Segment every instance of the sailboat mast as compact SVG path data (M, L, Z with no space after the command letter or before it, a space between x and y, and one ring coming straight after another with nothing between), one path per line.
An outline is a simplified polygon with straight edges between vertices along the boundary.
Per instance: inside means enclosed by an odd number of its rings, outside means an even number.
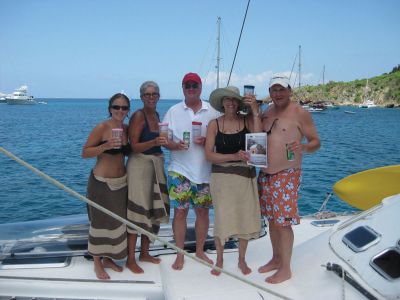
M298 65L299 69L299 73L298 71L299 75L299 81L298 86L300 89L301 85L301 45L299 45L299 67Z
M248 10L250 4L250 0L248 0L248 1L244 18L242 24L241 30L238 41L237 46L236 48L234 57L230 71L227 83L227 87L229 85L232 73L236 58L238 50L239 47L242 34L245 23L246 18Z
M221 61L220 54L220 31L221 17L218 17L217 22L217 59L216 64L217 82L217 88L219 88L220 74L220 59Z

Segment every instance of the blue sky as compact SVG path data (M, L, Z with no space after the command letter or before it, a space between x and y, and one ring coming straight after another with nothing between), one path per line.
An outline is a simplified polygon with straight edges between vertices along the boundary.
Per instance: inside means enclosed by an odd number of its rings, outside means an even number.
M221 34L221 86L226 85L227 74L230 69L246 6L247 0L154 1L122 0L108 1L96 0L0 0L0 92L9 93L22 84L29 85L29 93L37 97L108 98L116 92L124 91L131 98L138 98L140 84L146 80L156 80L160 86L163 99L182 98L181 81L184 74L190 71L199 73L203 80L203 98L207 99L215 84L216 45L217 17L222 17ZM314 84L322 83L322 71L325 64L325 80L344 81L373 77L390 71L400 63L400 17L400 0L329 0L325 1L297 0L252 0L250 6L231 81L242 90L243 84L254 84L259 98L268 95L267 84L272 74L291 71L298 49L301 44L302 84Z

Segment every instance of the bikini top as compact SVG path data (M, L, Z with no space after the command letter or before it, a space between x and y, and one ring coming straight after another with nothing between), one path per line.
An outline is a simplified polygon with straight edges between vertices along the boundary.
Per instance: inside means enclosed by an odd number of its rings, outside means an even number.
M144 114L145 124L139 139L139 142L146 142L154 139L158 137L159 136L159 132L155 132L151 131L148 122L145 112L142 110L140 111ZM158 154L162 153L162 151L161 146L155 146L142 152L144 154L149 155L154 154ZM156 112L158 119L159 121L159 116L158 112Z
M215 140L216 153L227 154L231 154L236 153L240 150L245 150L245 134L251 132L247 129L246 124L245 124L244 128L239 132L231 134L226 134L220 131L218 120L216 120L217 122L218 131Z
M128 156L131 152L131 147L129 143L125 144L127 145L122 145L121 148L113 149L109 149L102 152L105 153L112 155L121 154ZM107 143L107 141L101 141L99 144L99 146L103 144Z

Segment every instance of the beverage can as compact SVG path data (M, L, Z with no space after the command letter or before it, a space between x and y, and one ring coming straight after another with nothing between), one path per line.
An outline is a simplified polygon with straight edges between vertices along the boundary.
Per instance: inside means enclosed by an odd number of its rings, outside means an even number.
M189 147L190 143L190 133L189 131L185 131L184 133L183 131L183 140L187 148Z
M288 149L288 144L286 144L286 152L287 160L290 161L294 161L295 157L295 153L292 151Z

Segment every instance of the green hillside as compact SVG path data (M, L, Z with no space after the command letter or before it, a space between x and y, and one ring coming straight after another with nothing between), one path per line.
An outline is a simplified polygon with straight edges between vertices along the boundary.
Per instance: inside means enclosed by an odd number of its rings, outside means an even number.
M338 105L357 105L363 102L366 94L368 98L372 100L379 106L383 106L390 104L400 105L400 65L392 69L390 73L370 78L368 78L368 89L366 89L367 79L361 79L348 82L337 82L331 81L324 85L312 86L306 86L299 88L295 88L293 91L293 99L297 100L317 102L323 100L332 102Z

